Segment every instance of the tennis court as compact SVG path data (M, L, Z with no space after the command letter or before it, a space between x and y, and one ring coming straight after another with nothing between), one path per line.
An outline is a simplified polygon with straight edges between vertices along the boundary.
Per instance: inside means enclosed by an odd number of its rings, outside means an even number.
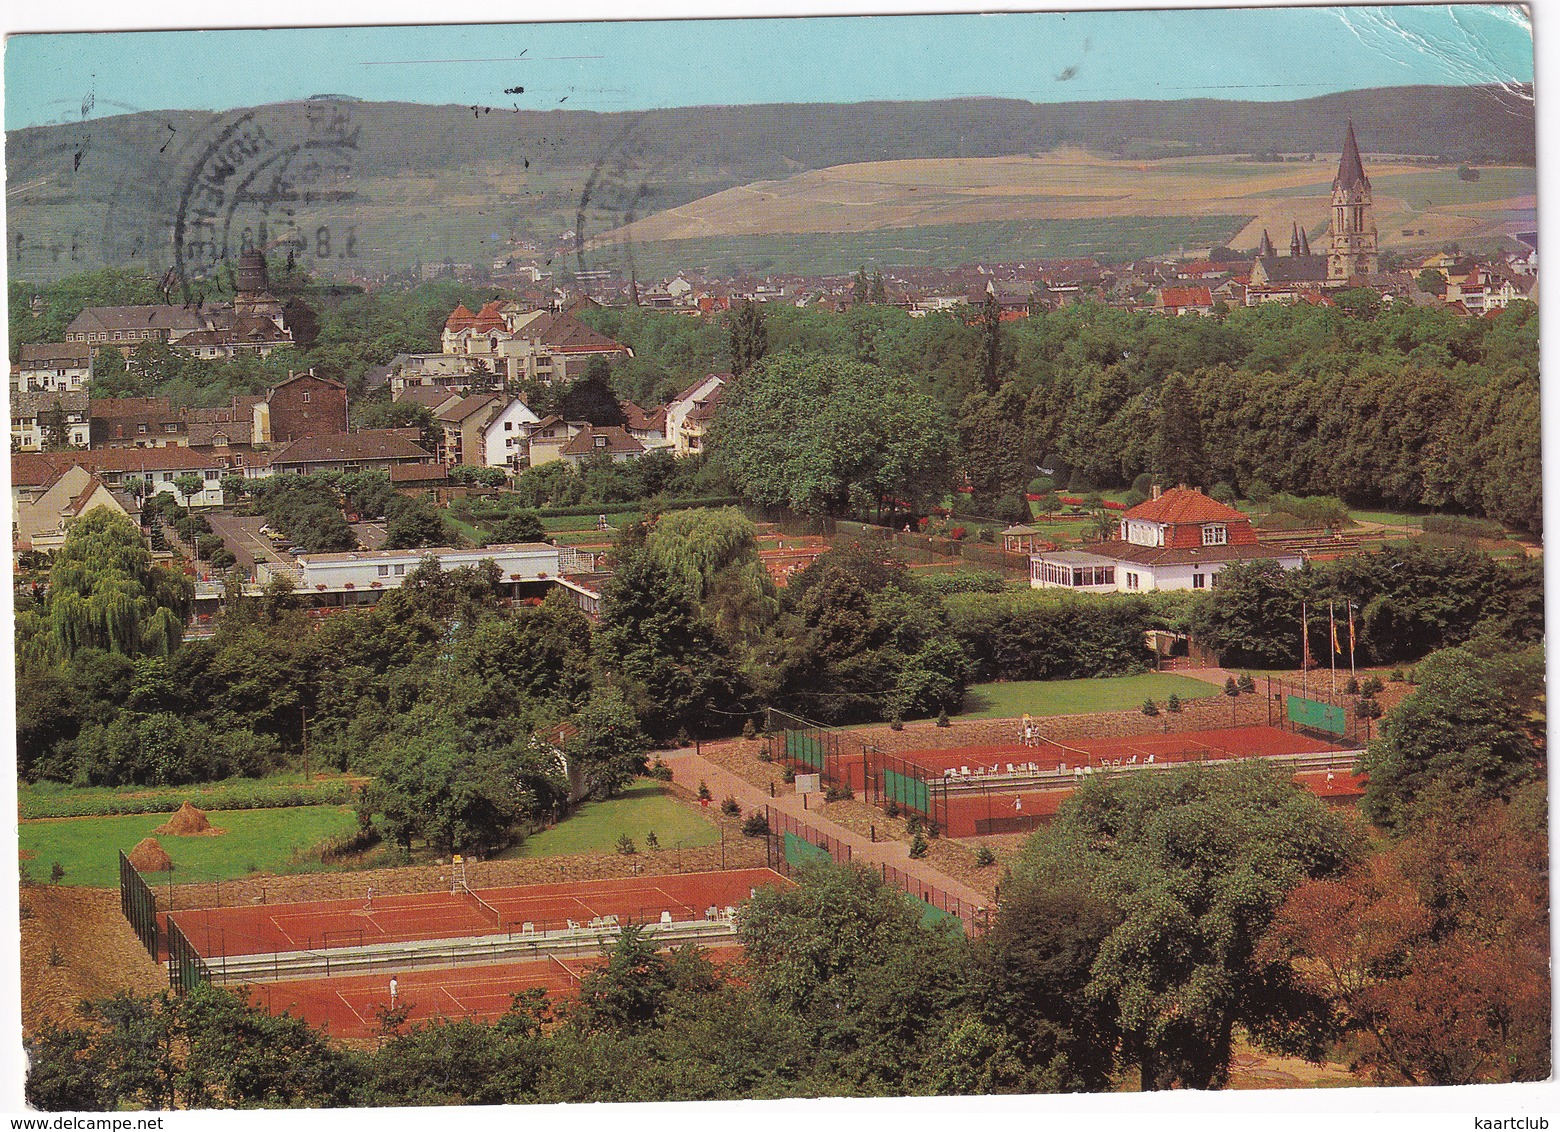
M583 978L606 961L600 956L543 959L504 964L389 972L378 974L251 984L241 990L253 1005L278 1015L288 1012L337 1038L365 1038L378 1034L384 1012L392 1006L388 984L392 974L397 980L396 1005L405 1009L407 1022L424 1022L435 1019L471 1019L491 1022L509 1011L514 994L533 989L545 991L555 1002L576 992ZM725 947L705 951L718 966L729 966L741 958L741 948Z
M709 908L736 907L756 889L785 882L768 868L605 879L585 881L282 904L185 910L169 916L203 958L288 952L400 942L563 930L604 921L653 923L704 919Z

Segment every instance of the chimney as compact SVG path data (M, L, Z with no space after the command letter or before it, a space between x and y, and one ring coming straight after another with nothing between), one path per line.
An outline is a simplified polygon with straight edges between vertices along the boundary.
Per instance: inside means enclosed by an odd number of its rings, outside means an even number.
M1160 498L1161 494L1161 486L1157 483L1151 484L1150 493L1151 500L1156 500Z

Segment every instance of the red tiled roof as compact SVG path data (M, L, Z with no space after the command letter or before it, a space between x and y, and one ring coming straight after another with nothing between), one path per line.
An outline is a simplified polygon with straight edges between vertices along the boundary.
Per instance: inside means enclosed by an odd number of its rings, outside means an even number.
M389 467L389 479L392 484L403 483L418 483L441 482L447 480L447 468L441 464L396 464Z
M1156 499L1148 500L1125 512L1123 517L1167 524L1248 521L1248 517L1236 509L1219 502L1201 492L1189 488L1179 487L1165 491Z
M475 316L464 304L459 304L446 320L445 328L450 331L457 332L470 326Z
M372 459L426 460L432 455L397 429L363 430L355 433L301 438L273 453L269 461L270 465L300 463L323 463Z
M1164 287L1161 293L1161 303L1164 308L1190 306L1212 306L1211 290L1206 286L1185 286L1183 287Z

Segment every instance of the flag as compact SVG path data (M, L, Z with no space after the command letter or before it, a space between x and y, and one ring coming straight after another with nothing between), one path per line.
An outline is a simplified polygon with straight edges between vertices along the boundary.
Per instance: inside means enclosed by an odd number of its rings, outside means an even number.
M1329 609L1329 618L1332 650L1334 657L1342 652L1339 642L1336 623L1332 604L1330 602Z
M1348 608L1350 649L1351 659L1354 655L1356 646L1355 626L1353 607L1351 603Z
M1302 647L1303 653L1302 666L1302 670L1308 670L1309 666L1308 623L1308 619L1306 613L1306 605L1302 601Z

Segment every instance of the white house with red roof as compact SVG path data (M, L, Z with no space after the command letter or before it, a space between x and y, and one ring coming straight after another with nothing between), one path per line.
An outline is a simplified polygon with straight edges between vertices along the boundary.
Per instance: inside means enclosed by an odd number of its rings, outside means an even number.
M708 374L678 394L666 405L665 436L676 456L694 455L702 450L704 433L716 414L722 393L732 374Z
M1276 562L1284 569L1298 569L1304 561L1297 552L1261 545L1248 516L1194 489L1180 487L1163 492L1155 488L1155 497L1123 513L1117 538L1086 544L1077 549L1040 552L1031 556L1031 584L1033 588L1063 588L1093 592L1138 592L1154 590L1199 590L1213 587L1220 573L1232 563L1259 560Z

